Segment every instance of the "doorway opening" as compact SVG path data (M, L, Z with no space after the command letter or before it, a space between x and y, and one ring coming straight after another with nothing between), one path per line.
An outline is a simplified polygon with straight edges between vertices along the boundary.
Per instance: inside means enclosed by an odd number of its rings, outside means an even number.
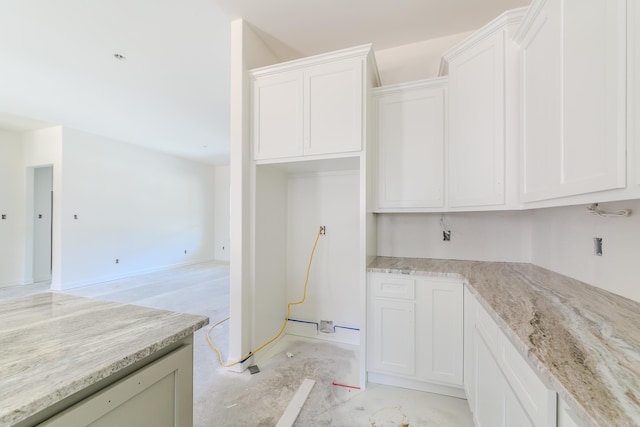
M50 282L52 278L52 242L53 200L53 166L46 166L33 168L33 182L34 186L33 199L33 259L32 270L34 283Z

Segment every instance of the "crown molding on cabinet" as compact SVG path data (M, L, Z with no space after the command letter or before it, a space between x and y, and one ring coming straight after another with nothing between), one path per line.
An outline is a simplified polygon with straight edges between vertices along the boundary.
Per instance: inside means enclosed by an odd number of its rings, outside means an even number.
M506 11L502 14L478 30L444 53L441 60L439 71L439 76L444 76L448 74L448 63L459 55L467 50L472 46L493 35L495 32L503 30L507 26L521 23L524 16L528 13L529 7L524 7Z
M374 88L370 91L374 95L383 95L388 93L392 93L404 90L408 90L420 88L424 88L441 86L448 82L448 76L440 77L409 82L390 85Z
M547 2L547 0L534 0L528 9L529 9L527 13L524 17L521 24L513 38L514 42L518 44L518 45L522 44L524 38L530 31L533 23L541 12L544 6Z
M373 86L380 86L380 79L378 69L373 54L372 44L366 44L358 46L344 49L332 52L325 53L272 65L256 68L249 71L254 78L262 77L287 71L302 69L309 66L333 62L337 60L342 60L352 58L359 58L366 57L368 62L368 66L372 69L374 78Z

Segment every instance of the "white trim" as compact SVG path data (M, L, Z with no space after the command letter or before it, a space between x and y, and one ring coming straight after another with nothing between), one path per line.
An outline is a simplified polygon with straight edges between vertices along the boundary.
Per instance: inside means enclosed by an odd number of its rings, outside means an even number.
M392 85L384 86L371 89L372 96L379 96L391 93L401 92L400 91L434 87L446 87L448 84L448 76L440 77Z
M320 64L333 62L337 60L365 57L372 54L372 44L366 44L333 52L325 53L307 57L249 70L250 75L255 78L276 74L286 71L290 71Z
M499 31L503 31L507 26L511 25L520 24L529 10L529 6L516 9L508 10L487 24L476 31L447 51L443 54L438 75L443 76L448 74L448 63L466 50Z

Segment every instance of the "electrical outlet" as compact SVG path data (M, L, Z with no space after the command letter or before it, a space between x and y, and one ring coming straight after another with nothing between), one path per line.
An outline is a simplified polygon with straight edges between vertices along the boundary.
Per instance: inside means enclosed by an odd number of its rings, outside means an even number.
M443 241L447 241L445 242L451 241L451 231L449 230L443 230Z
M603 255L602 242L602 238L596 237L595 236L593 240L594 242L594 255L598 256L602 256Z
M333 323L333 321L327 320L320 320L320 332L327 333L334 333L335 331Z
M326 233L326 226L320 226L320 235L325 235Z

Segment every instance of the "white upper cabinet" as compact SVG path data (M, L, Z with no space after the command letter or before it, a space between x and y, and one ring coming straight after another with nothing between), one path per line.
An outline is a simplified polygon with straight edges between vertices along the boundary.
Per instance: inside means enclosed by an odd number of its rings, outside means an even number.
M305 156L322 156L362 151L364 133L366 92L371 83L369 76L373 75L366 67L373 66L371 49L369 45L251 70L253 103L252 114L252 139L255 160L280 159L289 159Z
M404 211L421 211L444 207L444 161L445 135L446 77L374 89L373 93L374 103L375 140L377 144L377 183L376 212Z
M517 108L517 87L513 87L514 76L512 63L516 61L509 35L516 27L524 14L524 8L507 12L446 53L442 59L448 70L449 79L448 126L448 206L452 208L502 205L506 203L505 192L507 175L506 158L517 146L517 134L512 133L511 122L507 122L513 110ZM511 180L518 180L516 175Z
M353 60L344 60L316 66L304 72L304 99L309 101L304 104L304 155L360 151L362 146L363 110L363 66L361 58Z
M302 75L297 72L285 72L268 76L255 80L253 87L253 103L254 107L253 124L255 158L289 157L301 156L303 152L303 147L301 143L303 136L303 86Z
M630 159L632 167L630 169L634 174L631 182L635 183L636 189L640 186L640 77L640 36L640 3L636 1L628 2L628 33L627 40L629 41L628 52L628 70L627 74L628 92L628 116L627 120L628 130L628 144L629 152L633 153Z
M626 0L540 0L533 3L516 38L521 47L522 85L522 201L528 202L626 187L626 181Z

